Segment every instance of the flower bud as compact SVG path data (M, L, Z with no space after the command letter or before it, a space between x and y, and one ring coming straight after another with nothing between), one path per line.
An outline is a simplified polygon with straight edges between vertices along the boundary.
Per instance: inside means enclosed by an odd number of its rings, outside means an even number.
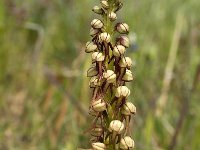
M120 134L123 130L124 129L124 125L121 121L117 120L114 120L110 122L109 129L110 132L117 132L115 133Z
M115 46L113 50L113 54L115 57L119 57L124 54L126 50L124 46L120 45L116 45L118 46Z
M129 33L129 26L125 23L119 23L116 25L116 29L119 33L123 34L125 34Z
M92 105L92 109L97 112L101 112L105 110L106 110L106 104L104 100L100 99L99 99L95 101L93 101Z
M122 2L118 2L116 7L114 8L114 12L118 11L123 7L123 3Z
M99 52L94 52L92 55L92 61L95 62L95 61L100 62L104 60L105 59L105 55L104 57L103 53Z
M126 102L123 106L121 112L123 115L127 115L128 116L132 114L136 114L136 108L133 103L129 102Z
M96 127L91 130L91 135L97 137L101 136L103 132L103 129L100 127Z
M121 36L116 40L118 40L117 43L124 46L124 47L128 48L130 44L129 39L127 36L121 35L123 36Z
M91 28L90 30L90 34L93 38L95 36L99 33L99 29L97 29Z
M100 86L102 85L102 81L97 77L99 76L94 76L90 79L90 83L89 84L91 88L95 87Z
M130 68L132 65L132 61L130 57L125 57L121 58L121 60L119 62L119 66L123 68Z
M122 79L123 80L127 82L132 81L133 80L133 76L131 71L127 69L126 70L126 71Z
M92 77L97 75L98 73L97 68L96 70L96 65L94 65L90 67L87 72L87 77Z
M106 145L104 143L96 142L97 143L92 143L92 146L93 150L106 150Z
M110 41L110 34L105 32L103 34L102 32L99 36L99 38L100 42L104 42L109 43Z
M90 41L86 43L86 45L85 52L88 53L95 51L97 49L97 45L93 42Z
M101 20L97 19L93 19L91 23L91 26L96 29L99 29L103 27L103 24Z
M110 70L108 70L104 73L103 74L104 79L105 78L108 83L114 83L116 80L116 73L115 75L114 71Z
M116 13L112 12L110 12L108 16L111 21L115 21L117 18L117 17Z
M128 150L134 148L134 141L130 138L132 137L126 136L120 140L120 149L124 150Z
M130 94L130 90L125 86L119 86L116 91L115 96L119 98L119 97L123 97L127 98Z
M97 14L103 14L103 12L102 8L101 8L98 6L94 6L92 10L94 12Z
M107 0L101 0L101 4L104 9L108 9L109 8L109 4Z

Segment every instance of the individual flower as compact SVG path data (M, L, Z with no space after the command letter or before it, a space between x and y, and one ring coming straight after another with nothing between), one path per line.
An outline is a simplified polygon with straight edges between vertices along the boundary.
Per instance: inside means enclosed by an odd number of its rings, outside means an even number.
M134 142L131 137L127 136L126 136L120 140L120 148L123 150L129 150L133 148L134 148Z
M124 23L119 23L116 25L116 29L119 33L124 34L128 34L129 32L129 28L128 24Z
M125 115L130 116L132 114L136 114L136 108L134 104L130 102L126 102L123 106L121 112L124 116Z
M123 97L127 98L130 94L130 90L125 86L119 86L116 91L115 96L119 98L119 97Z

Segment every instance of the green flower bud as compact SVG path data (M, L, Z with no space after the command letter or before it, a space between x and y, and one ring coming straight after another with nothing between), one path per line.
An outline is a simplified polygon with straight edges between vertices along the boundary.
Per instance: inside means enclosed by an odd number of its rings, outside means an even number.
M126 70L126 71L122 79L123 80L127 82L129 82L133 80L133 76L131 71L127 69Z
M124 46L124 47L128 48L130 44L129 39L128 37L123 35L124 36L120 36L117 40L117 43Z
M117 18L117 17L116 13L112 12L110 12L108 16L111 21L115 21Z
M97 19L93 19L91 23L91 26L96 29L99 29L103 27L103 24L101 20Z
M102 32L99 36L99 40L100 42L104 42L109 43L110 41L110 34L105 32L103 34Z
M110 122L109 129L110 132L116 132L117 134L121 134L122 130L123 132L124 126L124 125L121 121L117 120L114 120Z
M116 45L118 46L115 46L113 50L113 54L115 57L119 57L124 54L126 50L124 46L120 45Z
M119 62L119 66L123 68L130 68L132 65L132 61L130 57L122 57L120 61Z
M91 28L90 30L90 34L93 38L95 36L99 33L99 29L97 29Z
M120 140L120 149L124 150L128 150L134 148L134 141L130 138L132 137L127 136L123 138Z
M125 34L129 33L129 26L125 23L119 23L116 25L116 29L119 33L123 34Z
M103 12L102 8L101 8L98 6L94 6L92 10L94 12L97 14L103 14Z
M99 76L94 76L90 79L90 83L89 84L91 88L97 87L102 85L102 81L97 77Z
M90 41L86 43L86 45L85 52L88 53L95 51L97 48L97 46L94 42Z
M93 150L106 150L106 145L104 143L96 142L97 143L92 143L92 146Z
M105 78L108 83L115 83L116 79L116 73L115 75L114 71L110 70L108 70L104 73L103 74L104 79Z
M126 102L123 106L121 112L124 116L125 115L130 116L132 114L136 114L136 108L133 103L129 102Z
M109 4L108 1L104 0L100 0L102 1L100 2L102 6L104 9L108 9L109 8Z
M99 99L97 100L92 102L92 109L97 112L101 112L105 110L106 110L106 105L105 101L101 100L103 99Z
M119 97L123 97L127 98L130 94L130 90L125 86L119 86L116 91L115 96L119 98Z
M97 68L96 70L96 65L94 65L90 67L87 72L87 77L92 77L97 75L98 73Z
M92 61L95 62L100 62L104 61L105 57L103 54L104 53L98 52L94 52L92 55Z

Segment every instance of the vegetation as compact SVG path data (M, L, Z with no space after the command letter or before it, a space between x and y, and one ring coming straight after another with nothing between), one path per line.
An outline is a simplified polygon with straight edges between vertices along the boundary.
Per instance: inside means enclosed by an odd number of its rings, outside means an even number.
M97 1L91 0L60 0L56 1L44 0L1 0L0 3L0 149L7 150L23 150L27 149L36 150L56 149L73 150L78 147L89 148L89 134L87 130L91 122L88 113L89 100L91 95L88 85L89 80L86 76L86 71L90 65L91 57L85 54L85 42L89 40L88 33L90 29L89 24L94 17L91 12L91 8L95 5ZM128 54L136 63L136 67L132 69L136 76L136 80L129 84L132 100L137 108L137 114L131 123L133 129L132 136L135 141L135 149L142 150L159 150L163 149L178 150L196 150L200 149L199 139L200 137L200 111L199 107L200 87L200 17L199 0L166 0L154 1L126 0L123 9L118 15L119 20L127 22L130 28L131 47L127 49Z

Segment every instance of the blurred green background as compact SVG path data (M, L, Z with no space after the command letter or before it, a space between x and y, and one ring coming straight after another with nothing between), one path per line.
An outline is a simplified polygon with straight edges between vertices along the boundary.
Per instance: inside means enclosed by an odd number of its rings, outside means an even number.
M98 16L92 13L91 9L95 4L98 5L100 1L88 0L1 0L0 3L0 150L74 150L80 147L85 148L89 148L89 134L85 131L90 127L91 119L87 115L90 97L90 90L88 86L88 79L85 73L91 62L90 55L84 53L84 45L90 38L89 33L90 25L90 21ZM132 125L133 130L132 135L135 141L137 150L200 150L200 84L200 0L124 0L124 6L118 15L119 20L127 22L130 26L131 32L132 45L127 54L136 62L136 66L132 69L136 76L136 80L129 85L132 91L130 100L137 106L137 115L133 118ZM158 116L156 111L161 112Z

